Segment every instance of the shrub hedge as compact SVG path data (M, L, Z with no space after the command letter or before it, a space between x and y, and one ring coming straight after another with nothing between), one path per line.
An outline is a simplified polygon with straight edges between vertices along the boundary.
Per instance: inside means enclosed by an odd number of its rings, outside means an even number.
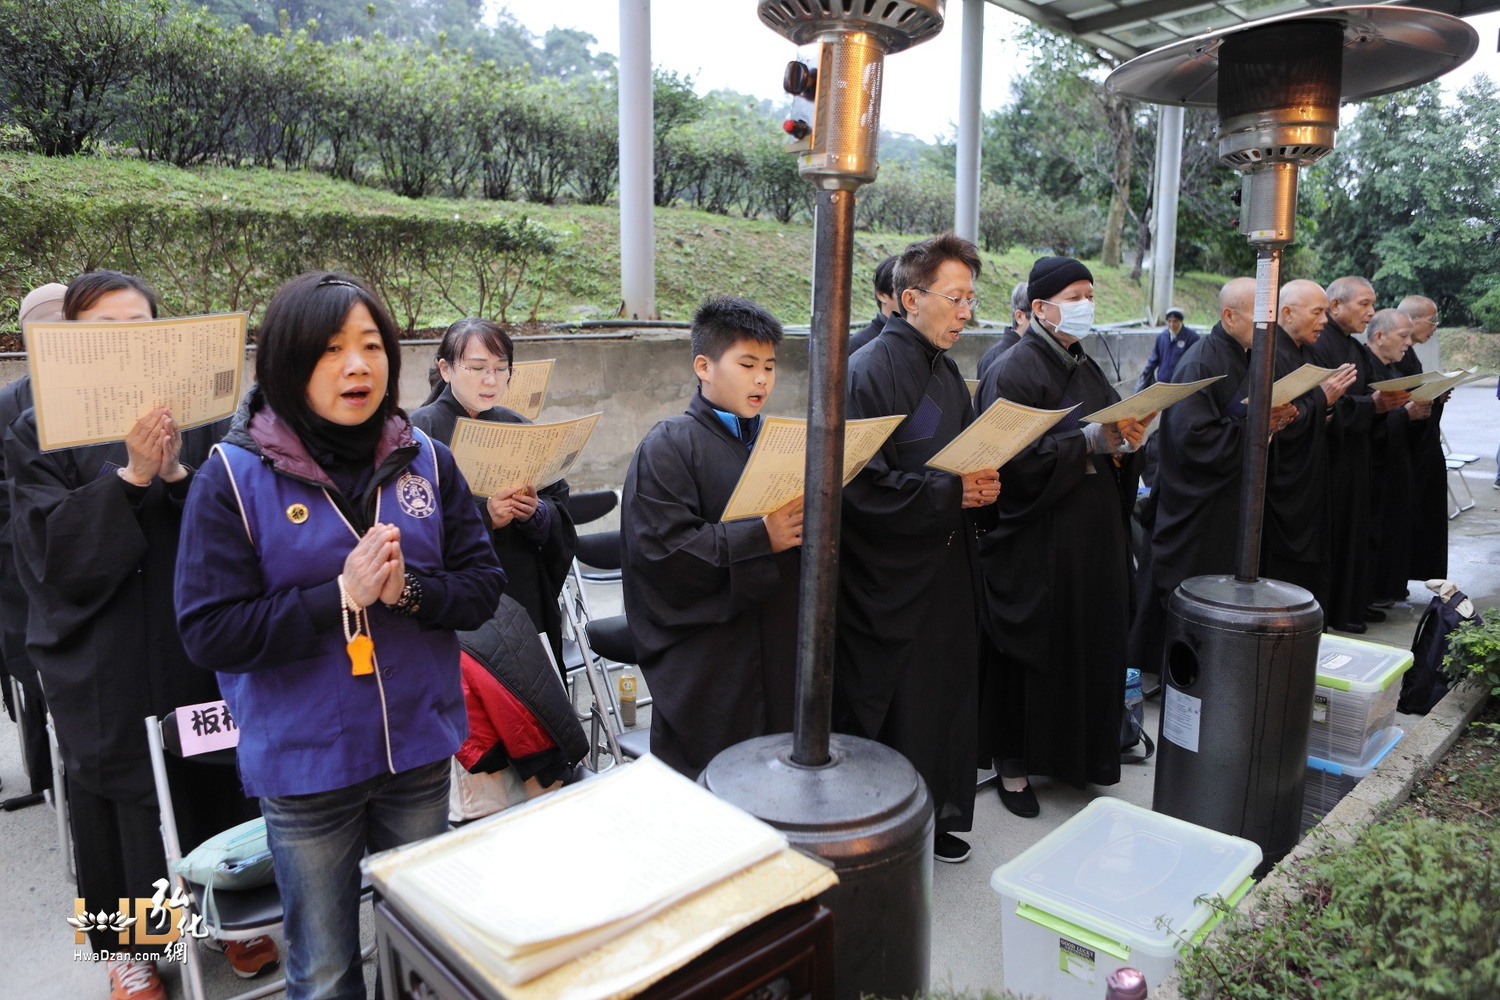
M565 248L562 236L527 218L478 220L366 214L335 210L295 211L273 207L190 205L175 207L130 202L102 205L80 199L36 198L0 193L0 287L25 288L103 266L140 274L154 280L166 311L176 315L221 311L249 311L252 327L272 292L289 277L309 269L343 269L366 277L388 303L406 330L414 330L424 308L444 305L461 314L518 319L521 308L533 320L537 303L520 301L521 290ZM17 301L0 300L0 326L15 328Z

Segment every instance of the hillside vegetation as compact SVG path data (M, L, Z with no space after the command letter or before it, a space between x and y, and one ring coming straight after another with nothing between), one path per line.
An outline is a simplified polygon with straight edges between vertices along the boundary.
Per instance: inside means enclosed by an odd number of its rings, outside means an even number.
M27 288L48 280L64 280L87 267L111 266L136 271L155 283L172 313L237 308L258 313L277 284L301 267L326 266L389 270L376 277L404 325L413 330L441 327L469 311L552 323L614 317L620 308L618 212L614 207L434 198L410 199L307 171L203 167L186 169L131 159L0 154L0 328L14 330L18 300ZM657 303L663 319L686 320L704 295L727 291L759 299L790 325L810 320L812 227L677 208L656 209ZM1017 247L1003 253L984 253L980 316L1003 321L1011 288L1028 270L1036 253ZM1098 287L1099 323L1119 322L1143 316L1145 285L1131 282L1128 268L1103 268L1092 262ZM918 236L859 232L855 241L855 321L873 310L868 290L874 265ZM1193 273L1177 277L1177 300L1194 324L1209 325L1221 276ZM500 257L514 286L503 308L481 288L474 269ZM499 248L484 261L482 240L464 262L448 265L432 259L455 242L482 238Z

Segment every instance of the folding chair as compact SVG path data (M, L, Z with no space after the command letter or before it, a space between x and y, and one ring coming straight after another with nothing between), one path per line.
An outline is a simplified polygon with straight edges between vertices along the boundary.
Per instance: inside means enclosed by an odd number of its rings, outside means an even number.
M149 751L161 821L162 837L171 880L187 897L194 913L204 913L206 887L188 880L176 873L175 866L182 856L174 804L165 762L165 753L184 756L175 710L159 720L154 715L145 719ZM277 887L273 885L237 890L215 888L213 895L213 906L217 921L216 934L220 941L244 940L280 931L283 920L282 902ZM186 940L183 985L188 1000L206 1000L199 954L195 941ZM285 990L285 978L278 978L236 995L228 1000L254 1000ZM195 754L197 761L227 766L232 775L237 751L231 746L225 749ZM373 941L361 951L361 959L368 959L376 948ZM372 888L365 881L361 898L369 898Z
M1440 431L1442 447L1448 472L1447 487L1452 506L1448 515L1449 520L1453 520L1460 514L1473 508L1476 502L1463 472L1464 466L1478 461L1480 456L1473 454L1456 454L1452 452L1446 438L1446 434ZM1454 487L1455 478L1467 497L1467 503L1460 502Z
M76 879L76 871L71 843L69 810L66 788L65 772L53 718L48 710L46 717L46 728L52 764L53 780L50 792L55 809L59 846L64 862L66 872L70 879Z
M610 489L570 494L567 502L568 510L576 527L601 519L618 505L618 495ZM583 585L584 576L578 557L572 561L559 601L565 604L571 600L575 610L585 621L592 617ZM568 679L570 695L574 693L574 678L583 665L583 656L573 636L566 633L563 638L563 674ZM580 543L599 559L592 549L597 543L585 540L593 537L587 534L578 536ZM591 573L591 582L610 582ZM618 570L618 556L616 556L614 570ZM618 539L618 532L608 533L613 534Z
M625 615L588 621L584 629L588 647L586 651L618 665L636 665L639 661ZM649 752L649 729L624 730L622 725L616 725L616 742L625 758L635 760ZM650 697L637 700L639 706L650 705ZM618 701L612 700L613 709L618 710ZM607 685L609 671L606 667L604 674Z

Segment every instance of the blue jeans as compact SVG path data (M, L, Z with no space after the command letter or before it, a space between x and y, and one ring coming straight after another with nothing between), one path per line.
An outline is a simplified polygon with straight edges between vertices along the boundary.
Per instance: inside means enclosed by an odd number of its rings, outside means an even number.
M377 776L346 788L318 794L262 798L261 803L285 915L287 998L293 1000L364 1000L366 994L359 953L360 860L366 852L374 853L444 832L447 828L449 761L445 759L397 774Z

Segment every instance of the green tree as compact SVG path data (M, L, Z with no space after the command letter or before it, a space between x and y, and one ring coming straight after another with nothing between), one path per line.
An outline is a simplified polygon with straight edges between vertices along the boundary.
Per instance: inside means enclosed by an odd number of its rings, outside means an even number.
M1475 303L1500 282L1500 96L1494 82L1481 74L1447 106L1437 83L1364 102L1340 135L1336 151L1307 173L1316 207L1315 243L1327 278L1351 273L1370 277L1382 302L1417 293L1433 298L1446 320L1470 322Z
M10 116L33 135L38 148L47 155L71 155L91 149L120 117L123 109L117 96L141 67L149 38L155 33L158 5L140 0L0 0L0 92L4 93Z

